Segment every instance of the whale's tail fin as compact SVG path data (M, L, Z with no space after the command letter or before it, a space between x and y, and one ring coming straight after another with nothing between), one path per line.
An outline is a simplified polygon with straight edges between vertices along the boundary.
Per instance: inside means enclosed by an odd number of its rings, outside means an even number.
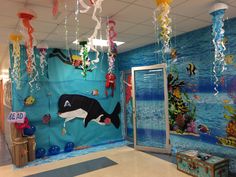
M118 114L120 113L121 109L120 103L117 103L117 104L114 110L111 115L111 121L113 125L117 128L121 127L120 126L120 119Z

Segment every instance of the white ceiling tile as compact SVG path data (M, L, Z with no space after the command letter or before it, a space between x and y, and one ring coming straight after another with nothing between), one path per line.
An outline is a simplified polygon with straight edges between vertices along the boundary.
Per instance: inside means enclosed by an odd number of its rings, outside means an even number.
M18 18L9 17L5 16L0 16L0 27L15 28L16 27L18 22Z
M31 23L33 27L36 32L50 32L57 27L57 24L51 23L42 22L38 21L32 21L32 23Z
M152 33L153 33L154 35L155 31L154 27L147 26L143 25L136 25L132 27L127 30L123 31L123 33L130 34L130 35L134 34L142 36Z
M124 31L129 28L135 25L136 25L136 24L123 21L119 20L115 20L115 17L114 20L116 23L116 24L115 28L117 32L120 32Z
M179 30L180 31L188 32L194 30L210 25L210 23L198 20L192 19L188 19L180 23L176 24L175 23L175 28Z
M65 26L63 25L58 25L54 32L52 33L58 35L59 35L63 38L65 38ZM67 26L68 34L68 36L75 36L76 34L76 27L74 26ZM79 27L79 35L81 35L90 31L90 29L82 27Z
M208 12L209 8L210 8L214 1L215 0L189 0L175 7L173 7L171 11L176 14L183 15L181 16L193 17L197 16L203 13Z
M24 7L24 4L19 2L7 1L9 0L5 1L7 0L0 0L1 6L0 15L2 15L12 17L18 18L17 15L17 13L20 12L18 11Z
M121 11L117 14L116 15L115 17L117 20L128 21L126 22L137 23L135 24L140 23L153 16L153 13L151 9L146 8L135 5L130 5L130 6Z
M235 17L236 15L236 7L230 6L229 7L225 12L225 17L223 18L228 19ZM195 17L195 19L197 19L211 23L213 21L211 20L212 16L207 12L205 13L204 13L200 15Z
M45 40L48 35L48 33L36 32L35 31L34 36L36 39L37 40Z
M135 48L138 47L154 43L155 42L155 38L150 37L147 36L141 37L131 41L130 41L126 43L130 45L131 44L135 46Z
M132 34L118 33L117 38L118 41L126 42L134 40L138 38L140 38L140 36L138 35L132 35L134 34L130 35Z
M93 28L95 27L96 23L92 18L91 15L85 14L79 14L79 26L80 26L92 29ZM75 16L72 12L72 14L68 16L68 19L67 24L71 26L77 26L77 23L75 19ZM65 25L64 24L64 19L63 22L61 24Z

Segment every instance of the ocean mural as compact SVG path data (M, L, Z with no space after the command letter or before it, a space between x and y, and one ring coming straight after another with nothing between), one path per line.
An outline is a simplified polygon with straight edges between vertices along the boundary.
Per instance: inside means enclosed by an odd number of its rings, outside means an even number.
M172 152L188 149L194 149L230 158L230 165L231 171L236 172L236 138L235 134L236 130L236 64L235 56L236 52L236 18L225 21L225 35L224 42L226 47L225 56L226 70L220 75L218 88L219 94L214 97L214 77L213 73L214 47L212 41L212 34L211 26L200 29L177 36L172 38L171 43L171 49L169 54L167 54L167 66L169 101L169 116L171 135ZM135 66L145 66L162 63L162 58L161 47L157 44L152 44L123 53L118 55L119 65L119 71L126 71ZM149 106L138 113L140 117L147 117L147 115L152 113L151 108L153 107ZM132 116L132 111L128 104L126 107L127 116ZM132 132L132 124L128 122L128 131ZM152 101L147 98L146 102L151 104ZM146 95L140 91L140 95Z

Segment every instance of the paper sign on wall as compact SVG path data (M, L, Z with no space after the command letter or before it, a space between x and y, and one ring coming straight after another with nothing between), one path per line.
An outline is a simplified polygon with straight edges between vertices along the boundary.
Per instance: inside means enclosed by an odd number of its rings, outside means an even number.
M15 123L24 123L25 117L26 117L26 113L24 112L11 112L8 117L8 122Z

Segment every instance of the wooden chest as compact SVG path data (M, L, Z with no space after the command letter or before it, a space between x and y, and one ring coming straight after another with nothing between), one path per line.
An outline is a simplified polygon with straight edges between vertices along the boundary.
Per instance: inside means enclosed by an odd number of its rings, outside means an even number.
M178 152L176 157L177 159L177 169L183 172L193 176L196 177L228 177L229 169L229 163L228 159L221 158L216 156L212 156L204 153L198 153L198 155L194 156L193 153L194 151L189 150L191 151ZM208 159L204 159L199 157L208 157L206 156L210 157Z

